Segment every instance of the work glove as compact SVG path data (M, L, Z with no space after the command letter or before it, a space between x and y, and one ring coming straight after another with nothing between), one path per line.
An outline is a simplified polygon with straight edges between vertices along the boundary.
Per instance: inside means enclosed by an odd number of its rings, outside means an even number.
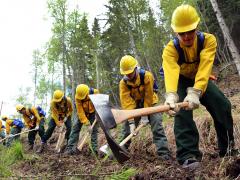
M136 135L135 130L136 128L134 120L133 120L129 122L130 132L131 133L133 133L134 137Z
M169 105L171 109L166 113L169 114L171 116L175 116L176 114L180 109L176 104L178 102L179 98L177 93L173 92L168 92L170 93L166 93L165 96L165 100L164 105Z
M35 130L39 130L39 125L36 125Z
M64 117L63 122L65 123L68 119L68 117Z
M191 110L195 109L199 107L200 103L199 99L202 93L202 91L191 87L188 87L187 90L187 95L184 100L184 102L188 102L189 103L188 107L184 108L187 110Z
M146 125L147 124L149 123L148 116L142 116L141 119L141 123Z

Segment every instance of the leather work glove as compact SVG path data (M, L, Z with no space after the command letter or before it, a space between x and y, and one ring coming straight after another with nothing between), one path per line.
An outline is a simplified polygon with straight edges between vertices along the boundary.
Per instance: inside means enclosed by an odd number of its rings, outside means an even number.
M136 128L134 120L132 120L129 122L130 132L131 133L133 133L134 137L136 135L135 130Z
M147 125L149 122L148 116L142 116L141 119L141 123Z
M65 123L68 119L68 117L64 117L63 122Z
M166 93L165 96L165 100L164 105L169 105L171 109L166 113L169 114L171 116L175 116L176 114L180 109L176 104L178 102L179 98L178 94L174 92L168 92L170 93Z
M39 130L39 125L36 125L35 130Z
M191 87L188 87L187 90L187 95L184 100L184 102L188 102L189 104L189 106L184 109L188 110L192 110L195 109L199 107L200 103L199 99L202 93L202 91Z

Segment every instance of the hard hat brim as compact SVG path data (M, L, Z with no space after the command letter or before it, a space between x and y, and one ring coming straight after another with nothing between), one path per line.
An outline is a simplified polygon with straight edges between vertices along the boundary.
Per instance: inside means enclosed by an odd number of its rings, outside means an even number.
M75 99L82 100L86 98L87 94L86 95L82 97L77 95L75 95Z
M123 75L127 75L133 72L135 68L133 69L125 71L121 70L120 69L120 73Z
M178 27L171 24L171 26L174 32L179 33L187 32L192 30L196 29L199 23L200 19L199 17L198 20L194 23L193 23L190 25L182 27Z
M58 99L53 99L53 102L59 102L63 99L64 95L60 98Z

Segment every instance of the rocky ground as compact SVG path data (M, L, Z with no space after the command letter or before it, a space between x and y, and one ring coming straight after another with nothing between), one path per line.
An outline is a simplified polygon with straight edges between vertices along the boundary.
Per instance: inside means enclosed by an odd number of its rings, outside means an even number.
M200 147L203 153L202 167L195 171L186 170L179 166L175 159L165 162L157 158L155 151L155 147L152 143L150 127L146 127L134 138L130 148L131 159L124 164L120 164L115 160L110 160L107 158L98 159L92 154L87 145L85 146L80 154L71 156L62 154L55 153L54 150L58 136L57 131L53 136L53 137L49 142L47 150L43 154L39 155L33 151L25 152L27 159L14 165L14 174L19 177L19 176L31 179L35 178L44 179L106 179L115 173L123 172L129 168L134 168L139 172L129 179L215 179L229 179L229 177L236 178L240 172L240 159L231 157L219 158L217 155L216 136L211 117L203 107L202 107L194 113L194 118L198 127L200 135ZM239 149L240 147L240 78L235 74L221 79L217 84L223 91L225 95L229 98L232 103L236 144ZM173 121L165 116L166 120L164 125L169 142L169 145L174 157L176 148L175 145L173 131ZM99 144L103 145L105 141L103 134L101 132ZM26 147L26 138L23 140Z

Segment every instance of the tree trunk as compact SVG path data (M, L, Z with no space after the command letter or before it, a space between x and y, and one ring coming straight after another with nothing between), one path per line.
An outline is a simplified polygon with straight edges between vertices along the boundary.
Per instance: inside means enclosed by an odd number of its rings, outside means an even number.
M132 31L130 25L132 23L129 23L128 15L127 13L125 4L124 3L122 8L123 12L123 15L125 20L125 24L127 25L128 32L130 43L130 45L133 51L135 57L139 62L140 60L140 58L138 54L134 39Z
M94 51L93 54L94 60L96 64L95 63L96 69L95 68L96 73L96 88L99 89L100 80L99 75L100 67L99 69L98 55L98 49L95 53Z
M228 28L222 16L221 12L219 8L216 0L210 0L211 3L214 10L215 11L218 22L223 33L224 38L226 41L230 52L237 69L239 75L240 77L240 56L238 50L233 41L230 35L229 29Z

